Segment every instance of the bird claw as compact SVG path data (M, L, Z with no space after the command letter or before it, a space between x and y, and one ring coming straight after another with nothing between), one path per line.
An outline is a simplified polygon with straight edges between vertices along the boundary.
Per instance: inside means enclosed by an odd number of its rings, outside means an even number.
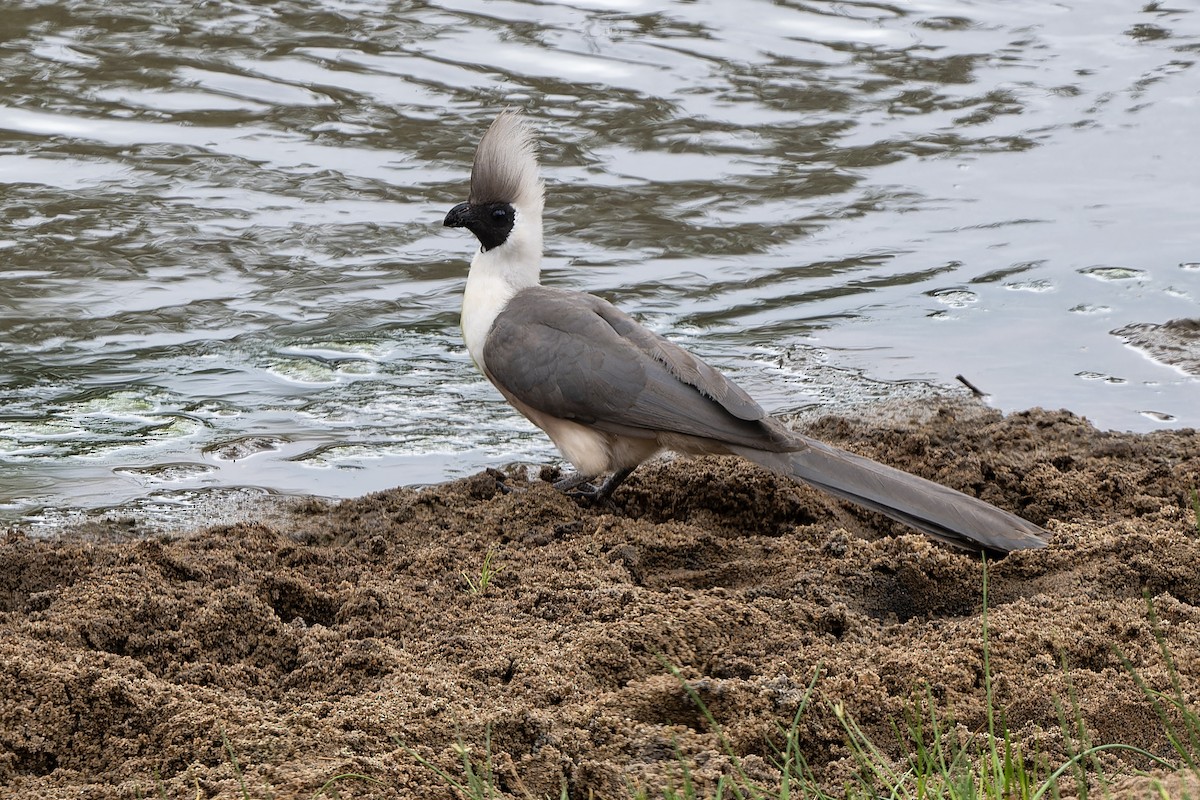
M484 472L492 479L495 490L501 495L519 494L527 491L527 487L519 486L514 486L509 483L510 477L499 470L489 468Z
M581 475L577 473L557 481L553 484L554 488L575 499L594 506L602 504L612 506L612 496L614 491L632 471L632 468L618 470L598 486L591 481L590 477Z
M552 483L553 488L564 493L571 493L580 488L585 487L582 491L594 490L594 487L589 476L585 476L578 473L573 473Z
M588 477L575 473L553 482L552 486L565 495L577 501L590 505L596 505L609 499L610 492L605 492L605 484L598 486Z
M601 500L606 499L602 494L603 486L598 487L586 477L575 474L554 482L551 486L570 498L590 504L594 504Z
M526 487L518 487L510 485L506 481L498 479L496 482L496 489L502 494L506 495L515 494L519 494L527 491Z
M604 492L604 486L598 487L589 482L566 490L563 493L571 498L589 505L598 505L602 503L611 503L611 493Z

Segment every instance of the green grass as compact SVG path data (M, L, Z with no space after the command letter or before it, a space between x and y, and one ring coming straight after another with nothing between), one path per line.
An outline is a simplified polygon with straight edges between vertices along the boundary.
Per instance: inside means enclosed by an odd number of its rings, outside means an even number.
M1171 771L1188 768L1200 776L1200 715L1186 701L1152 603L1147 600L1151 623L1172 682L1169 693L1152 689L1127 658L1120 658L1157 714L1177 757L1170 761L1127 743L1092 743L1065 663L1063 667L1068 687L1066 702L1055 700L1068 758L1052 769L1042 753L1026 753L1008 729L1002 710L997 708L990 660L987 565L984 561L982 631L985 714L983 725L962 743L953 716L940 711L929 687L909 708L902 723L893 723L893 743L876 743L837 700L817 698L821 668L815 670L788 728L780 726L770 747L779 782L765 787L752 778L698 692L675 666L664 662L701 714L728 760L729 768L710 789L700 789L687 758L678 754L678 780L667 787L630 787L629 795L637 800L825 800L848 798L869 800L1040 800L1068 795L1086 799L1090 790L1104 794L1113 777L1106 774L1103 755L1119 752L1138 757L1143 763ZM858 771L855 779L832 792L820 783L806 759L801 722L806 713L829 713L837 720ZM481 761L460 744L463 778L454 777L406 747L408 752L466 800L493 800L504 796L496 787L491 766L491 743L488 735ZM888 744L891 750L910 754L898 760L887 754Z
M330 800L336 800L342 796L337 790L340 784L350 781L359 781L384 786L384 782L366 775L357 773L340 773L329 778L312 796L312 800L323 798ZM258 800L262 798L273 798L275 794L266 788L264 795L253 795L247 786L241 765L223 728L221 734L222 747L228 758L238 784L240 800ZM156 796L162 800L168 800L169 796L165 784L157 773L155 774ZM196 777L194 786L196 799L206 796L199 784L199 779ZM142 800L144 796L138 787L134 791L136 800Z
M496 576L503 570L505 566L494 566L494 549L489 547L484 558L477 578L465 570L460 573L468 586L467 592L476 596L484 594Z
M481 755L474 756L471 749L460 737L454 748L461 760L462 768L462 778L457 778L424 757L414 749L402 742L398 742L399 746L408 753L419 763L431 771L449 787L455 790L461 798L472 800L498 800L505 795L497 788L492 758L491 739L490 726L485 732L484 747ZM561 789L560 800L569 800L565 783Z
M361 781L385 786L383 782L365 775L356 773L342 773L332 777L323 784L312 796L312 800L318 800L323 797L334 799L341 795L335 790L338 785L346 781ZM248 791L244 777L235 752L223 729L222 731L222 742L232 766L239 785L242 800L256 800ZM200 797L200 789L197 785L197 797Z
M469 747L460 739L455 748L461 759L463 770L463 779L457 779L428 760L406 744L400 742L400 746L422 765L432 771L448 786L456 790L460 796L474 800L491 800L502 796L496 787L492 763L490 727L485 733L485 742L483 755L481 761L473 758Z
M1200 775L1200 714L1187 703L1182 691L1179 675L1175 662L1166 644L1153 602L1146 596L1147 609L1161 657L1166 665L1171 684L1171 692L1163 692L1151 688L1123 654L1118 652L1122 662L1152 706L1159 718L1166 736L1182 765Z

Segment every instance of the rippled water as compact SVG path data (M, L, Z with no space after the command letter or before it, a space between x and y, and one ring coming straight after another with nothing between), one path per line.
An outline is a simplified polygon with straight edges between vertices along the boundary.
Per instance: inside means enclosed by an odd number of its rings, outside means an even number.
M1200 425L1200 381L1135 351L1110 332L1125 325L1200 316L1200 157L1200 13L1185 3L910 2L906 3L601 2L324 3L18 2L6 3L0 45L0 513L16 518L46 508L191 503L193 489L240 486L337 496L438 479L515 459L548 460L554 451L475 374L457 330L459 296L473 240L439 225L446 209L464 198L473 145L498 107L524 106L541 134L548 193L546 281L600 293L724 367L774 411L794 411L834 399L866 400L918 382L949 386L961 372L1005 409L1066 406L1109 428Z

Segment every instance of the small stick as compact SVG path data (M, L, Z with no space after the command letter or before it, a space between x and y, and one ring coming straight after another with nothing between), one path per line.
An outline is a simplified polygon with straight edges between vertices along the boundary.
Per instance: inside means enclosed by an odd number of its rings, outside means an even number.
M977 397L984 397L987 395L979 389L966 378L963 375L959 374L954 377L973 393Z

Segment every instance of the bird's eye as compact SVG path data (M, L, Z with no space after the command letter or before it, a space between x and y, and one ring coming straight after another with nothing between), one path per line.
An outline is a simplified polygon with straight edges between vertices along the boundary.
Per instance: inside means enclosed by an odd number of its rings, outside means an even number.
M507 215L507 210L503 208L497 208L492 211L492 217L497 220L504 219Z

